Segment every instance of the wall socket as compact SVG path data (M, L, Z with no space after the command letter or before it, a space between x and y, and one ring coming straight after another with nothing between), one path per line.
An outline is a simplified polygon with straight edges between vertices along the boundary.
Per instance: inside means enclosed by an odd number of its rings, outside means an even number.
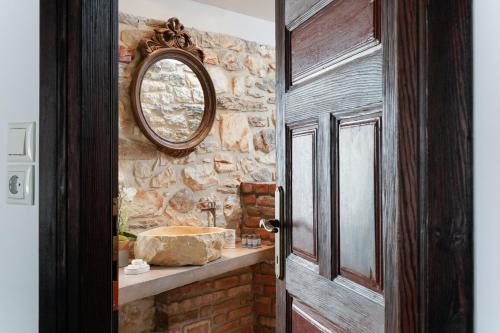
M34 167L30 165L9 165L7 172L7 203L13 204L26 205L34 205Z

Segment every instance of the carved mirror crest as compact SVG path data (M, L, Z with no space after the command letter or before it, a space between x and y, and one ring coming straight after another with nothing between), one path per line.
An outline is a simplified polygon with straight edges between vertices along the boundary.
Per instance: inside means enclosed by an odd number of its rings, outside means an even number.
M210 132L215 118L216 106L216 97L213 82L203 64L204 52L192 42L191 38L177 18L171 18L166 22L165 27L156 28L153 37L142 40L139 46L141 54L143 58L134 77L131 87L131 95L132 107L135 118L144 135L163 151L173 156L184 156L193 151L195 147L203 141Z

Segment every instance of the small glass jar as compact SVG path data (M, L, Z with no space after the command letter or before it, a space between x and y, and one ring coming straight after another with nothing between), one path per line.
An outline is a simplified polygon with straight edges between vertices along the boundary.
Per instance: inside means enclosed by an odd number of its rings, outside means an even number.
M260 235L256 235L257 248L261 248L262 244L261 236Z
M246 234L242 234L241 239L241 245L243 248L247 248L248 246L248 235Z

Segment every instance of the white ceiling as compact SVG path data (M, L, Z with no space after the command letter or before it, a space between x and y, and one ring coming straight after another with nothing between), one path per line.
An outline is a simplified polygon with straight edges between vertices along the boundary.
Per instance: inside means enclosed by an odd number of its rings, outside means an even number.
M275 0L194 0L194 1L236 12L250 16L262 19L269 21L274 22L275 18Z

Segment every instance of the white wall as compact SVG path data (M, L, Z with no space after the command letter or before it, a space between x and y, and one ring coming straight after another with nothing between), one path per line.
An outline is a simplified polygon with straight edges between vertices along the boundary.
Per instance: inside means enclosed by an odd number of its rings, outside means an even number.
M1 262L0 267L0 332L32 333L38 331L38 187L37 183L35 192L36 202L35 206L15 206L6 204L6 172L7 126L8 122L23 122L38 121L39 109L39 0L1 0L0 5L0 42L2 46L0 54L0 245ZM38 179L38 167L34 176Z
M474 40L474 153L474 215L475 233L474 237L475 283L475 333L481 333L500 332L500 42L498 35L500 28L500 0L474 0L473 4Z
M275 46L274 22L264 20L196 2L189 0L119 0L119 10L122 12L144 17L165 20L173 16L177 17L187 27L191 27L204 31L224 33L244 39L257 42L263 44Z

